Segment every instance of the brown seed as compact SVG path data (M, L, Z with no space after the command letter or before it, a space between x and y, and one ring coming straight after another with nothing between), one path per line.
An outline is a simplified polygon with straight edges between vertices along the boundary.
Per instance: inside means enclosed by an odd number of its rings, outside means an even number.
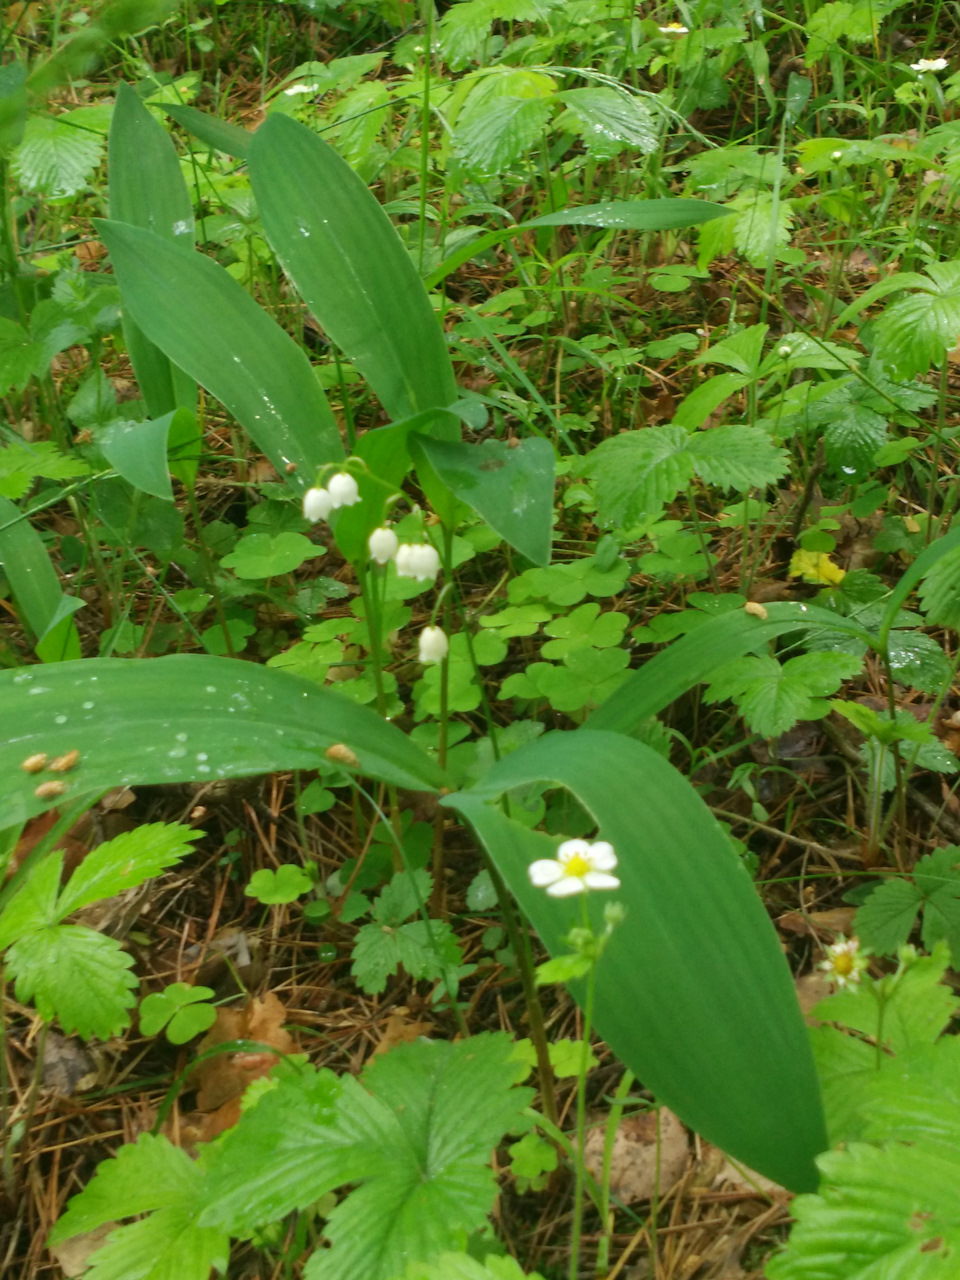
M340 743L333 745L326 750L325 755L328 760L354 767L358 767L360 763L359 759L351 749L344 744Z
M67 790L67 784L62 781L56 780L50 780L42 783L35 788L34 792L35 796L41 799L52 799L63 795Z
M65 773L73 769L79 761L80 757L80 752L74 749L55 759L48 764L48 769L53 772L60 773Z
M297 463L293 462L287 462L285 469L286 474L290 475L294 474L297 470Z
M768 618L768 610L760 603L751 601L744 605L744 612L752 616L758 617L762 620Z
M37 773L47 765L48 757L45 753L36 753L26 758L21 764L20 768L29 773Z

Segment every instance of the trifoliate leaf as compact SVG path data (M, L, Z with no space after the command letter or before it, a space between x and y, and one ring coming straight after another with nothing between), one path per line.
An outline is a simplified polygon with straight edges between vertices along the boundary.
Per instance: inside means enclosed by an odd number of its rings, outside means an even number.
M103 155L103 138L98 134L70 122L66 116L54 117L32 114L28 119L23 140L13 153L12 162L15 175L26 190L54 197L71 196L82 190L92 176Z
M584 1063L583 1051L584 1047L583 1041L563 1039L549 1043L548 1049L551 1066L558 1078L568 1078L579 1075ZM586 1057L586 1070L591 1070L598 1065L598 1060L589 1048Z
M915 291L888 305L875 324L876 355L903 380L928 372L932 365L941 365L947 351L955 347L960 339L960 262L931 263L927 268L928 280L927 287Z
M884 1148L853 1143L846 1151L829 1153L818 1159L823 1177L822 1194L799 1196L791 1207L796 1220L787 1249L768 1262L765 1273L771 1280L908 1280L949 1280L955 1270L955 1259L960 1253L960 1162L955 1153L946 1155L921 1143L913 1147L895 1142Z
M290 572L300 567L304 562L321 554L322 550L301 534L293 532L282 532L275 535L260 533L248 535L241 539L233 551L221 559L222 565L233 570L240 579L263 579Z
M960 545L941 555L924 577L918 591L928 624L945 626L960 632Z
M733 698L751 730L765 737L775 737L785 732L800 720L816 719L828 714L831 706L822 699L838 689L844 680L858 673L862 665L859 656L832 652L818 652L800 655L781 664L772 656L747 656L725 665L715 672L705 696L708 703Z
M538 603L527 605L511 605L499 612L481 617L478 622L482 628L496 628L504 639L535 634L541 623L548 621L555 615Z
M864 946L880 954L892 955L908 939L923 901L923 895L910 881L897 877L891 877L873 891L856 915L856 932Z
M16 980L17 998L22 1001L34 1000L40 1017L49 1022L56 1017L66 1034L78 1033L84 1040L93 1037L106 1040L122 1031L130 1022L128 1010L136 1001L131 989L137 986L137 978L130 972L133 962L115 939L82 926L53 926L32 932L22 937L10 947L6 958L9 971Z
M620 644L628 621L627 615L617 612L605 612L601 614L599 605L591 602L581 605L565 617L552 620L543 628L546 634L556 638L542 645L541 654L548 659L559 659L575 648L590 647L597 649L609 648Z
M115 1158L100 1163L93 1181L73 1200L54 1228L49 1243L56 1244L116 1220L145 1213L152 1216L112 1232L106 1245L93 1255L87 1277L102 1280L208 1280L211 1268L226 1271L230 1241L221 1231L196 1225L205 1201L203 1168L164 1137L142 1134L137 1143L121 1147Z
M706 483L741 492L775 483L787 472L790 457L785 450L775 445L765 431L750 426L734 425L695 433L688 440L696 474Z
M922 942L930 950L943 938L949 944L954 963L960 959L960 847L950 846L921 858L913 869L912 881L899 877L892 877L874 889L857 913L857 930L863 944L882 954L892 954L908 939L919 912L923 911Z
M155 1036L166 1026L168 1039L174 1044L183 1044L209 1028L217 1018L214 1006L204 1003L215 995L213 989L203 986L190 986L185 983L172 983L162 991L149 994L142 1000L139 1011L140 1032L146 1036Z
M205 835L202 831L171 823L146 824L103 843L86 855L70 879L57 904L58 915L60 919L95 901L113 896L141 884L194 852L191 843Z
M387 979L402 967L415 980L438 981L459 965L462 956L455 934L447 922L435 920L417 920L392 928L378 924L367 924L358 931L354 945L351 972L360 987L369 994L377 994L385 989Z
M309 876L302 868L292 864L284 864L275 870L270 868L263 868L254 873L244 890L245 895L255 898L264 905L288 904L311 890L313 883Z

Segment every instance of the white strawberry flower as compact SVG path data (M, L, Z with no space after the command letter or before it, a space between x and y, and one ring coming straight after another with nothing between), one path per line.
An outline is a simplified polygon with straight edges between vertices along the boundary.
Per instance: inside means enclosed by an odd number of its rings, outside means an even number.
M311 487L303 494L303 513L305 518L312 523L327 520L335 505L332 497L326 488Z
M946 69L949 64L947 59L942 57L930 59L920 58L917 63L911 64L911 69L919 73L930 72L938 72Z
M841 934L835 944L826 947L826 959L817 966L841 987L859 984L861 973L869 966L869 956L861 952L859 938L846 939Z
M620 880L609 874L617 865L617 858L612 845L605 841L588 842L581 839L573 839L564 842L558 847L556 859L537 860L529 866L528 872L532 885L545 888L549 896L564 897L578 894L590 889L617 889L620 884Z

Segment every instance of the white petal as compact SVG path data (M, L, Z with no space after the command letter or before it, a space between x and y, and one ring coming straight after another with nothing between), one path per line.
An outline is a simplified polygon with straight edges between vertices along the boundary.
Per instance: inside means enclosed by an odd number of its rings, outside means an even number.
M587 841L580 839L572 839L562 843L557 850L557 857L561 863L565 863L575 856L590 861L590 846Z
M589 858L592 865L597 871L609 871L617 865L617 857L613 847L608 841L598 841L591 844Z
M356 479L350 474L346 472L340 472L332 476L328 482L327 487L335 508L354 505L360 501L359 489Z
M554 897L564 897L582 893L586 887L584 880L578 877L569 876L562 879L548 887L547 894Z
M552 884L565 875L563 867L555 860L544 859L536 861L528 867L529 878L535 887L544 887Z
M615 889L620 887L620 882L617 878L598 871L588 871L583 878L586 886L592 889Z

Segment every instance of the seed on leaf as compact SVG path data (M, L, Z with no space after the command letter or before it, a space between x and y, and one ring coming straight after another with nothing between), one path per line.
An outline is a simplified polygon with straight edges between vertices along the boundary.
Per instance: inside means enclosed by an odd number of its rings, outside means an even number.
M334 744L325 751L326 758L332 761L354 767L358 767L360 763L359 759L353 751L343 743Z
M34 791L35 796L41 799L52 799L63 795L67 790L67 784L59 780L50 780L42 783L37 786Z
M36 753L26 758L21 764L20 768L29 773L37 773L47 765L48 757L45 753Z
M744 612L750 615L762 619L767 619L769 613L764 606L757 602L749 601L744 606Z
M51 761L48 767L50 771L61 773L66 773L73 769L79 761L80 757L79 750L74 749Z

